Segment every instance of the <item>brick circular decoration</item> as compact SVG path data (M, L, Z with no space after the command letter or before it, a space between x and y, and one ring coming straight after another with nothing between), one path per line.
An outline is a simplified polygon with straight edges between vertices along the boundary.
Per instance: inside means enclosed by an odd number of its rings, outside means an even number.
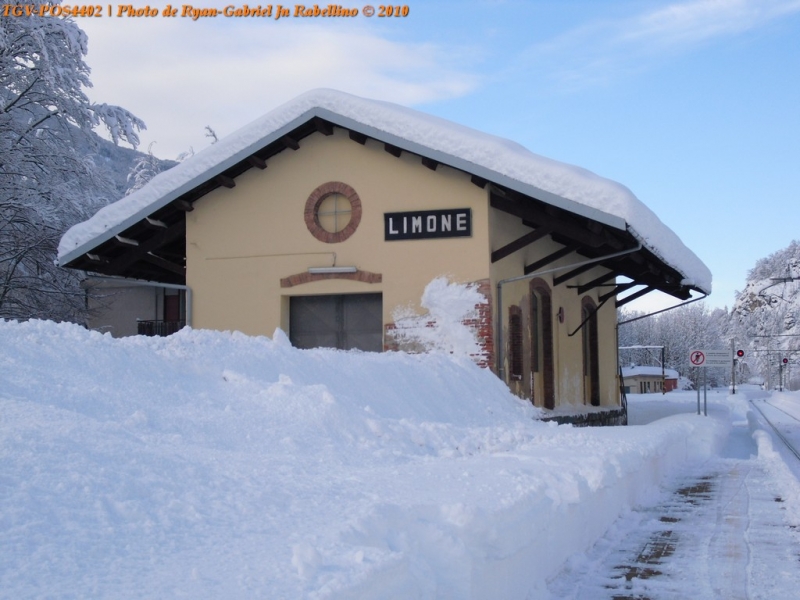
M304 218L308 229L315 238L326 243L338 243L346 240L355 232L360 222L362 214L362 207L360 199L356 191L350 186L341 182L327 182L316 188L310 195L305 205ZM345 197L350 202L350 219L346 226L339 231L335 232L328 231L321 225L319 217L319 208L325 199L334 194L338 194Z

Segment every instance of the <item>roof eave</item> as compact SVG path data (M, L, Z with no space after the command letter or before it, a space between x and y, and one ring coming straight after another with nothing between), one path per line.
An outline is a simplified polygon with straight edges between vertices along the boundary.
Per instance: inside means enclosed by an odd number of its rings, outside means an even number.
M355 131L381 142L390 144L402 149L474 175L495 184L500 185L573 213L623 231L628 227L624 219L584 205L515 179L448 153L411 141L321 107L314 107L236 152L205 171L195 176L93 238L69 251L57 259L57 265L67 265L113 237L120 234L141 220L222 173L263 148L287 135L300 126L317 117L343 128Z

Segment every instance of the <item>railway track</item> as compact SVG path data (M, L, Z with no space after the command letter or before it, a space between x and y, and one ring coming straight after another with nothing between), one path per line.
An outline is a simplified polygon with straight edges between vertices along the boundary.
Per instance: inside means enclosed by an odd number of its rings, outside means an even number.
M752 400L750 400L751 404L763 418L766 423L770 426L777 436L785 445L790 452L800 461L800 452L792 443L767 416L763 410ZM765 400L764 403L781 412L800 423L800 418Z

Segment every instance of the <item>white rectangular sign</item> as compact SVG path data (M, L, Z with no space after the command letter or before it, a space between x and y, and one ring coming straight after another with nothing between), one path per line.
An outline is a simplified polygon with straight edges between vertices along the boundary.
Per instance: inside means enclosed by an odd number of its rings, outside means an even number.
M699 349L690 351L690 365L697 367L725 367L730 368L733 360L731 349L717 349L707 350Z

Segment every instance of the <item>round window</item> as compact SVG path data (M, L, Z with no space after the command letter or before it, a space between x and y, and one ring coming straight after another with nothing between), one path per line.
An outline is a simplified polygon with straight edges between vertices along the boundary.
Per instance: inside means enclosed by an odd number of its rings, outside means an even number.
M316 188L309 197L305 206L304 216L307 227L314 237L326 243L338 243L347 239L356 231L361 219L361 202L359 196L352 187L341 182L328 182Z
M352 208L349 200L344 196L336 192L325 197L321 202L317 211L318 219L321 227L330 233L337 233L341 231L349 224L352 212Z

